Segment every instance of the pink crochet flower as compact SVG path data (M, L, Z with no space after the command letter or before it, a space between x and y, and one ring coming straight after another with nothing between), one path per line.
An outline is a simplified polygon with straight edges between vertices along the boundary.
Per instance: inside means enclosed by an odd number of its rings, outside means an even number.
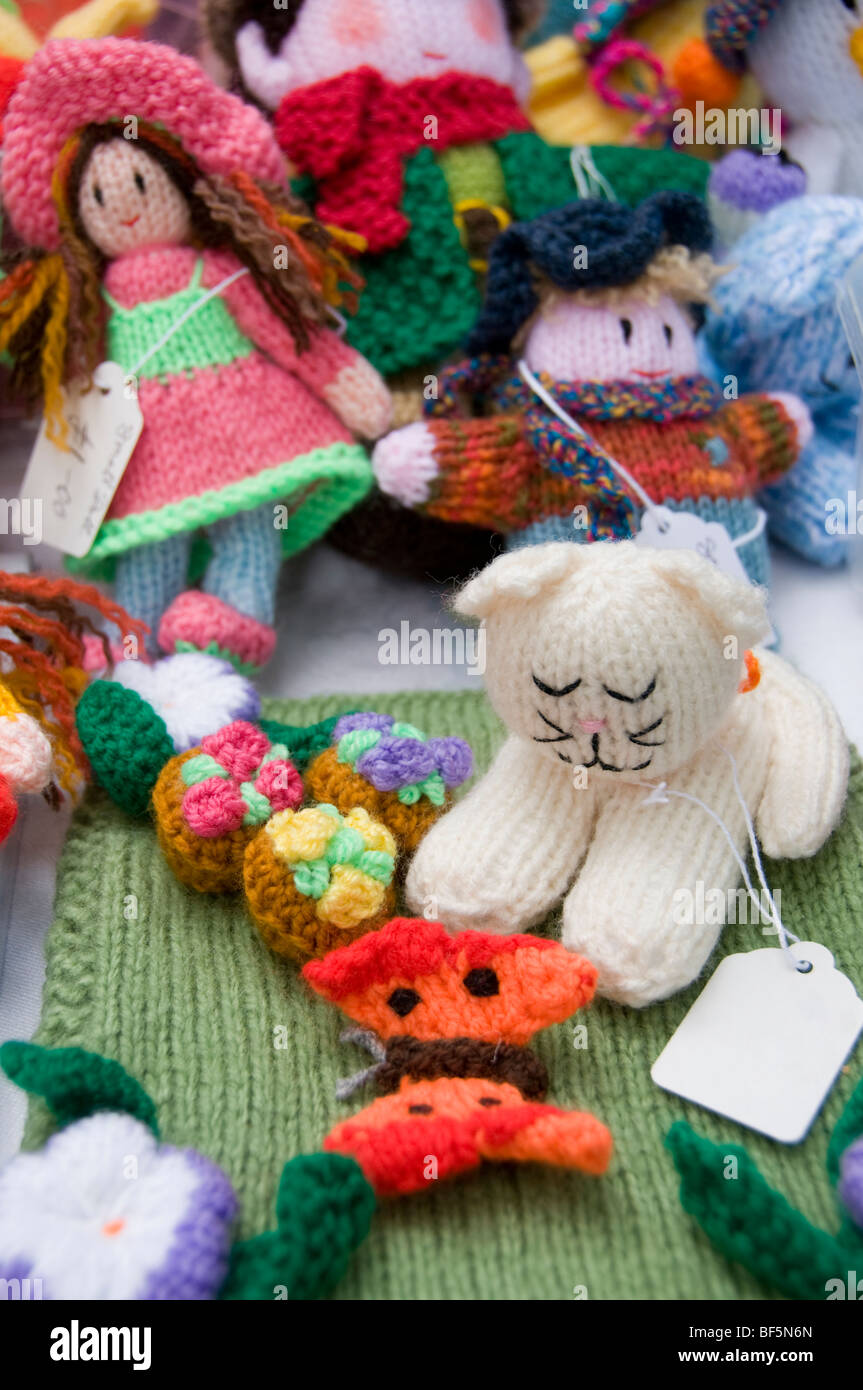
M235 721L203 739L198 753L183 764L181 774L187 788L182 801L182 814L191 830L203 839L228 835L239 828L265 824L275 812L298 807L303 797L303 782L284 745L272 745L260 728L245 721Z

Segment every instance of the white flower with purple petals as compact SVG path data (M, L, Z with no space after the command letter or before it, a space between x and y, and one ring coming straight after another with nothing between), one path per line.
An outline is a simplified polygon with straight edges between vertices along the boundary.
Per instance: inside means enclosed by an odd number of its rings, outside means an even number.
M184 653L170 656L151 664L140 661L121 661L115 667L114 680L135 692L162 717L178 754L198 745L204 736L237 720L257 721L260 713L260 697L251 681L238 673L231 663L205 653Z
M161 1145L147 1125L124 1113L98 1112L57 1132L40 1151L20 1154L0 1173L0 1277L40 1279L43 1298L53 1300L199 1300L215 1298L226 1275L236 1201L229 1179L216 1165L193 1150Z

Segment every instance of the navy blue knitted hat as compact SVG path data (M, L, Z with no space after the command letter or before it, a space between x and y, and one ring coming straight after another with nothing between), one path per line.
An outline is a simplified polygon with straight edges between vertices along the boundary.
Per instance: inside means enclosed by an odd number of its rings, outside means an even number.
M712 239L712 227L705 203L694 194L665 189L652 195L635 207L599 199L583 199L564 205L529 222L513 223L496 240L491 251L484 306L467 343L471 354L507 352L517 331L537 309L539 300L535 284L536 271L561 290L602 289L631 284L640 278L658 252L665 247L681 244L693 252L709 251ZM576 248L585 248L585 256L576 255Z

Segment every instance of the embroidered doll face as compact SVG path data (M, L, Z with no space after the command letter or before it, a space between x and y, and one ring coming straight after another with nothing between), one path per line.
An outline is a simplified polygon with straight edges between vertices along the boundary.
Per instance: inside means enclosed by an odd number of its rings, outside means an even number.
M79 186L78 209L83 229L97 248L107 257L114 258L143 246L182 243L190 233L190 215L187 200L163 167L136 141L119 138L95 146L83 171Z
M402 84L416 78L434 78L452 70L485 77L521 89L525 67L509 33L503 0L381 0L300 0L275 11L270 1L247 4L236 35L237 59L244 84L258 101L273 110L287 92L369 65L391 82Z
M761 638L765 626L763 593L729 578L692 551L639 549L633 542L599 542L586 546L562 542L503 556L467 586L458 600L460 613L485 617L487 634L486 686L491 702L512 733L531 741L548 759L572 768L587 767L591 778L656 778L684 765L707 743L729 712L744 671L743 652Z
M654 381L693 374L698 368L695 340L692 324L685 310L671 296L663 295L654 305L636 296L611 304L589 305L576 296L556 294L546 302L528 333L523 355L533 372L545 372L558 381L626 381L645 384Z

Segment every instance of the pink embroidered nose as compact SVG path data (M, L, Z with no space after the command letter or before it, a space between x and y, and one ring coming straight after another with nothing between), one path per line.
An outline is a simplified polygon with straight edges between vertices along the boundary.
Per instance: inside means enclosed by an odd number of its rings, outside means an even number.
M578 721L582 730L590 734L597 733L605 727L607 722L606 719L583 719Z

